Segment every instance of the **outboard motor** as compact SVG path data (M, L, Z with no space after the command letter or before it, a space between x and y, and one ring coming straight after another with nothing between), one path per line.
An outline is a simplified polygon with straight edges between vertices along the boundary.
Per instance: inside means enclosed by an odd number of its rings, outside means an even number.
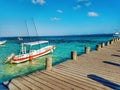
M15 54L13 53L7 57L4 63L10 62L11 64L11 62L15 56Z

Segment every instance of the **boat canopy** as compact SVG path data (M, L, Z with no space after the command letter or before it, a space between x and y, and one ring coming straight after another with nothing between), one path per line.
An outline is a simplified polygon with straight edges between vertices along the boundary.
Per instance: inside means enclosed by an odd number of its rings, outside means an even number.
M39 44L48 43L48 41L37 41L33 42L23 43L25 45L30 45L31 46Z

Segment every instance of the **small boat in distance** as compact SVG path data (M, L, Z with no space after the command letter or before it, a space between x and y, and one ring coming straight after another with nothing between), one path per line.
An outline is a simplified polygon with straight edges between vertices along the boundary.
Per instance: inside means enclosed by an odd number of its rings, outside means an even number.
M114 33L113 36L115 38L120 38L120 31L119 33L118 31Z
M22 41L24 39L21 37L16 38L20 41Z
M18 55L14 55L12 54L7 58L5 62L15 63L19 63L32 60L36 58L47 54L53 52L53 51L55 48L55 46L51 45L50 46L48 41L36 41L34 42L22 43L21 46L21 54ZM34 49L35 50L30 49L33 47L31 46L44 44L47 43L49 44L45 46L36 50ZM26 47L28 44L30 47L29 53L28 51L27 53Z
M2 41L0 41L0 45L2 45L6 43L8 41L4 40Z

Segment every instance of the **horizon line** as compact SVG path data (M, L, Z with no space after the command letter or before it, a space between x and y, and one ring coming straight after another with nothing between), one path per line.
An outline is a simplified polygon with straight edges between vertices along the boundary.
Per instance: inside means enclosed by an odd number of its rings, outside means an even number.
M61 36L79 36L92 35L112 35L114 33L102 33L98 34L74 34L66 35L68 34L64 35L47 35L39 36L41 35L37 36L35 35L31 36L33 35L29 36L21 36L23 35L19 36L4 36L0 37L0 38L11 37L48 37Z

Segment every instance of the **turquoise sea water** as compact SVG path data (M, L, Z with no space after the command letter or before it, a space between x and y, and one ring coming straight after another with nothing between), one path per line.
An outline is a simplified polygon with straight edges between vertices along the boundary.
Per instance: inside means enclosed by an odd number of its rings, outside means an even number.
M12 79L13 78L18 77L22 75L26 75L33 72L40 70L45 69L45 58L49 56L51 56L53 59L53 65L60 63L66 60L70 59L70 52L73 51L77 51L79 55L84 53L84 47L86 46L90 46L91 48L91 50L95 50L96 43L97 44L101 44L102 42L106 42L112 39L112 35L107 35L102 34L104 35L86 35L78 36L80 35L74 36L60 36L42 37L33 37L29 38L27 37L23 37L24 40L23 41L19 41L18 42L17 37L13 37L5 38L3 39L7 39L7 43L4 45L0 46L0 82L1 82ZM42 57L36 59L31 62L26 62L18 64L8 64L10 63L4 64L5 59L6 59L7 55L8 56L12 53L19 54L20 50L20 43L23 42L33 41L37 40L46 40L50 41L50 44L56 46L56 48L53 53L51 53Z

